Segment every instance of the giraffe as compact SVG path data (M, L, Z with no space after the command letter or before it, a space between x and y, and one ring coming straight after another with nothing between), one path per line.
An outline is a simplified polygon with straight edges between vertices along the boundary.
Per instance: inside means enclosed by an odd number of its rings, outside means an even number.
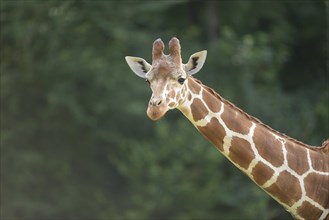
M192 54L187 63L182 65L180 41L174 37L169 41L169 55L164 55L164 44L161 39L154 40L152 54L152 64L139 57L125 56L126 60L129 66L134 73L148 82L152 91L152 95L148 104L147 113L148 117L153 120L160 120L167 111L176 108L182 112L203 136L213 143L222 154L261 188L280 204L296 219L329 219L329 139L324 142L321 147L310 146L277 131L246 113L192 76L200 70L205 62L207 51L202 51Z

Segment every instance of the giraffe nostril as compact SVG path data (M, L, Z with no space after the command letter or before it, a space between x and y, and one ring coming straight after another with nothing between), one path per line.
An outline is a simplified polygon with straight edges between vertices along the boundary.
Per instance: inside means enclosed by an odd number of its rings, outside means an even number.
M150 106L157 106L161 105L162 101L162 99L151 99L149 103Z

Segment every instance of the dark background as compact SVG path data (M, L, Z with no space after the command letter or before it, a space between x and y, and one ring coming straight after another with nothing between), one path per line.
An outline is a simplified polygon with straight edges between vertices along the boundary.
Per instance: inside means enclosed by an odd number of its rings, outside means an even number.
M132 73L124 59L126 55L143 57L150 62L152 42L160 36L166 44L174 35L181 40L183 63L192 53L205 49L209 52L204 68L195 76L244 110L274 128L308 144L319 145L329 136L329 97L327 60L328 38L328 4L321 0L287 0L219 1L193 0L171 1L107 1L1 0L1 213L1 219L95 219L99 220L118 219L291 219L289 214L221 155L202 137L179 111L170 111L162 121L155 122L148 120L145 112L151 92L147 84Z

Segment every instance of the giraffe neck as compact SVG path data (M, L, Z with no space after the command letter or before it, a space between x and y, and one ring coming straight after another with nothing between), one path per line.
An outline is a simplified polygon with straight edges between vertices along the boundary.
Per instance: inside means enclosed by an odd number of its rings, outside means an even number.
M272 129L255 118L248 115L220 96L211 89L203 85L198 81L189 76L187 84L187 93L185 101L182 105L178 107L183 113L205 137L211 141L221 153L265 191L282 205L297 219L324 219L328 217L329 211L329 154L315 149L315 148L304 144L278 132Z

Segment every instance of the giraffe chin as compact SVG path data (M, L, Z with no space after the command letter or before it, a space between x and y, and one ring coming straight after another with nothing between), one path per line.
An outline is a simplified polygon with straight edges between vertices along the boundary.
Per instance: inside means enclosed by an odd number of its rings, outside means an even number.
M164 105L160 105L162 106L148 106L147 113L148 117L152 120L158 120L162 118L166 113L168 111L168 107Z

